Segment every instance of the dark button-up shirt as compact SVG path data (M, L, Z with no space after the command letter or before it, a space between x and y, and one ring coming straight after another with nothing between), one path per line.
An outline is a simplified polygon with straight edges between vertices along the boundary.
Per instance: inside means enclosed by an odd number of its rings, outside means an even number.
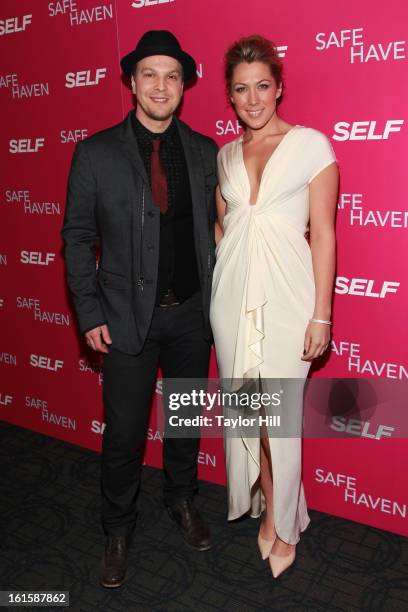
M151 166L152 140L159 137L162 141L160 148L160 158L163 164L167 180L168 202L168 211L160 216L159 264L156 303L157 305L168 289L173 290L180 303L191 296L199 287L199 281L194 242L194 234L191 192L187 166L183 148L176 124L174 120L163 133L154 133L147 129L136 117L133 112L132 122L140 154L150 182L151 180Z

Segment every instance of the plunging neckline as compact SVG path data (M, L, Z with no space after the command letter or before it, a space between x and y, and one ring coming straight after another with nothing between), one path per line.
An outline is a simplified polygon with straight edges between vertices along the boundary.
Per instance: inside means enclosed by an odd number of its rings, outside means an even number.
M262 183L267 167L289 134L295 130L300 125L296 124L285 133L271 154L268 158L264 166L259 183L257 195L255 203L253 204L249 201L249 206L251 207L255 207L257 206L261 189ZM239 140L240 149L241 155L241 159L248 184L249 188L249 199L250 201L251 193L251 183L248 171L245 163L243 147L243 142L244 134L242 134Z

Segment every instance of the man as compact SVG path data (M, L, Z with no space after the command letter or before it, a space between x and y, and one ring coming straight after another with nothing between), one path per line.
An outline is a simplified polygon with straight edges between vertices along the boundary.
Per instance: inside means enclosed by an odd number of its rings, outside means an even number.
M121 60L122 69L130 79L137 106L121 124L96 134L77 145L70 173L67 204L63 229L67 278L82 332L91 348L104 354L104 387L105 427L102 448L102 522L107 538L101 565L101 583L106 587L118 587L125 581L129 537L134 528L142 458L157 367L161 367L164 378L207 378L210 345L209 307L214 256L214 232L217 147L213 140L194 132L174 115L183 95L183 84L195 78L196 64L192 57L183 51L174 35L166 31L148 31L140 40L135 49ZM163 444L164 478L164 500L186 543L197 550L208 550L211 544L209 530L192 502L197 483L198 438L180 439L166 438ZM94 247L99 240L101 251L99 266L96 272Z

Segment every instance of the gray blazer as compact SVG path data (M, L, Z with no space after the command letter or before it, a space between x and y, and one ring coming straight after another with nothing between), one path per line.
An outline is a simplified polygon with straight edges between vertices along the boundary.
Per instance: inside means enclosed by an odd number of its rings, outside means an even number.
M76 145L69 177L66 210L61 234L65 243L65 256L67 280L78 318L81 334L107 322L114 347L129 354L140 353L149 328L155 303L158 268L160 220L159 209L153 205L148 179L138 148L131 122L131 111L123 122L111 128L97 133ZM210 339L209 311L215 246L214 236L215 206L215 190L217 183L216 162L218 147L212 139L193 131L176 117L176 122L184 149L191 186L195 245L202 296L204 335ZM95 248L100 247L99 265L96 269Z

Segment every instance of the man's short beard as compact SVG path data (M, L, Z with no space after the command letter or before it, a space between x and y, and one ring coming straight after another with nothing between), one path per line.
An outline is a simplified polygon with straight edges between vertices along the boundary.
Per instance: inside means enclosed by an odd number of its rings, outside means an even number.
M161 122L165 122L171 120L177 109L177 106L172 105L171 108L153 108L148 104L143 104L139 101L137 101L136 113L137 109L149 119L153 121Z
M149 118L158 121L165 121L173 116L173 112L169 113L164 114L166 115L161 115L154 113L149 113L151 112L147 113L146 113Z

